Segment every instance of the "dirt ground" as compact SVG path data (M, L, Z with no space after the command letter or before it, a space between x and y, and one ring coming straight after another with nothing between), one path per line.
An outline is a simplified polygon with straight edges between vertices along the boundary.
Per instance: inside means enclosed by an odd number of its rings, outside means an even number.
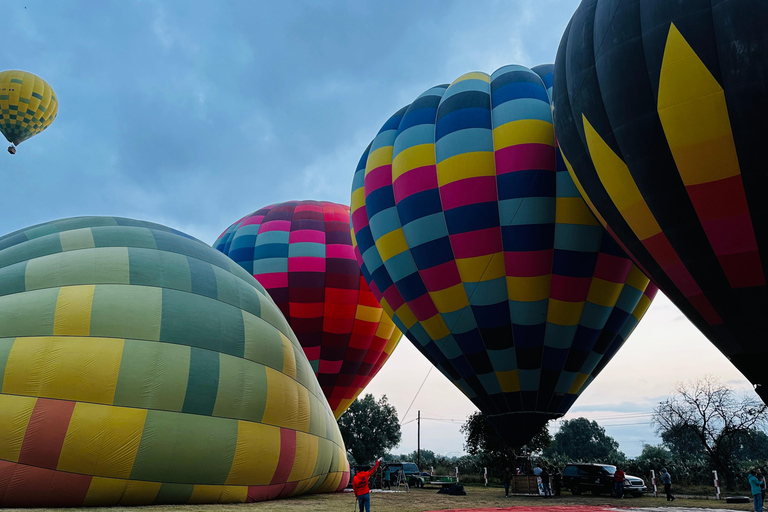
M648 496L637 498L616 499L604 496L573 496L566 492L560 497L546 498L535 496L518 496L504 497L502 488L492 488L465 486L466 496L453 496L438 494L436 488L413 489L407 492L373 491L371 495L371 512L419 512L478 508L541 507L542 511L565 510L559 507L567 507L576 512L600 511L609 508L653 508L682 507L752 511L751 504L734 505L712 499L686 499L681 497L670 503L663 497ZM294 498L257 503L233 505L193 505L132 508L144 512L352 512L355 508L355 501L351 492L302 496ZM106 509L68 509L68 511L97 512L119 512L129 510L126 506Z

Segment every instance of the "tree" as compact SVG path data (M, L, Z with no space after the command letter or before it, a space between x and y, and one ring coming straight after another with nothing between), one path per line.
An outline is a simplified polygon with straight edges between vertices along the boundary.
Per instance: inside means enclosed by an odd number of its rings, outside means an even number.
M626 459L625 455L619 451L619 443L605 433L605 429L593 421L581 417L570 420L565 420L554 437L553 444L543 453L548 457L554 457L562 454L572 461L623 464Z
M765 405L755 397L744 395L740 400L735 397L733 391L713 376L709 375L686 384L679 383L673 396L662 402L655 408L652 420L666 445L674 455L699 457L708 462L711 468L717 470L729 490L735 489L735 465L740 449L743 453L752 439L757 439L755 431L760 429L768 418Z
M401 431L395 407L389 404L385 394L377 402L371 394L366 394L363 399L356 399L345 413L339 418L338 423L346 448L357 464L366 464L385 454L388 450L399 444L401 437Z
M465 450L472 456L481 456L480 463L491 471L500 471L507 465L514 465L517 453L521 451L521 447L511 446L505 443L480 411L476 411L468 417L466 422L462 426L460 430L465 436ZM551 443L552 439L545 425L533 439L526 445L527 449L533 452L540 452Z

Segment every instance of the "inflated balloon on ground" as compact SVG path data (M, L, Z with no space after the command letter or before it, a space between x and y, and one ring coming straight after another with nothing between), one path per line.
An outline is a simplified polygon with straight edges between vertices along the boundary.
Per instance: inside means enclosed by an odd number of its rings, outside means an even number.
M348 467L340 432L308 362L287 323L262 287L230 259L199 241L165 226L122 218L88 217L53 221L0 237L0 507L50 507L243 502L342 489L348 481Z
M288 320L311 364L329 403L338 419L381 368L400 340L401 333L381 307L363 278L353 250L348 207L334 203L306 200L267 206L239 220L222 233L213 246L226 254L261 282Z
M547 420L562 416L624 341L646 310L656 290L595 220L563 167L558 168L548 89L553 72L551 65L530 69L520 66L505 66L492 74L468 73L451 84L428 89L411 104L397 112L386 122L361 158L352 187L352 222L364 275L383 306L414 345L484 412L509 444L518 446L528 441Z
M16 70L0 71L0 131L12 145L7 150L14 155L16 146L46 129L55 120L58 109L58 100L51 86L43 79L31 73Z
M763 148L768 132L765 121L768 116L768 3L758 0L728 2L651 0L625 3L589 0L581 3L563 36L557 56L554 93L556 129L566 159L594 211L645 272L681 310L756 387L764 401L768 399L768 352L763 315L768 311L768 200L768 176Z

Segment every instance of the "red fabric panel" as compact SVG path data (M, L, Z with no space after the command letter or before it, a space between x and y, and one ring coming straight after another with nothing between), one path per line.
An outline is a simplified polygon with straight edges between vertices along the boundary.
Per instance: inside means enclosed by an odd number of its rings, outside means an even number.
M285 484L275 484L277 485L259 486L249 486L247 495L246 502L255 502L271 500L279 496Z
M0 462L0 507L66 507L81 506L85 498L91 482L91 476L58 471L15 463ZM15 467L8 468L9 464Z
M592 277L573 277L553 274L551 278L550 297L553 299L568 302L581 302L587 299L592 280Z
M631 261L625 258L603 253L599 253L594 274L594 277L616 283L624 283L628 275L632 265Z
M61 450L76 401L54 400L39 398L32 412L19 456L19 463L43 468L56 469Z
M280 453L278 464L270 484L272 485L287 481L292 469L295 458L296 450L296 432L293 430L281 428Z

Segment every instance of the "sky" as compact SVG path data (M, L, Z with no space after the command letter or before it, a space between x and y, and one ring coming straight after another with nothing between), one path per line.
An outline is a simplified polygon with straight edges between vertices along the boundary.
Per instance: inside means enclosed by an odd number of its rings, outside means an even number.
M53 87L60 102L58 118L47 131L19 146L16 156L0 153L0 234L54 219L84 215L122 216L156 222L179 229L211 244L228 225L263 206L292 199L317 199L349 204L351 180L361 154L387 118L431 86L449 82L469 71L491 72L506 64L533 66L554 61L559 40L579 0L367 1L216 2L212 1L21 1L4 5L0 25L6 44L0 60L0 69L20 69L40 75ZM748 382L661 293L636 330L607 367L577 401L565 418L583 416L598 422L628 456L638 456L644 443L659 443L649 419L654 406L674 391L675 385L711 373L736 390L752 393ZM405 339L365 392L387 396L401 416L404 437L394 453L407 453L417 448L415 414L422 411L422 448L453 456L465 453L459 426L476 408Z

